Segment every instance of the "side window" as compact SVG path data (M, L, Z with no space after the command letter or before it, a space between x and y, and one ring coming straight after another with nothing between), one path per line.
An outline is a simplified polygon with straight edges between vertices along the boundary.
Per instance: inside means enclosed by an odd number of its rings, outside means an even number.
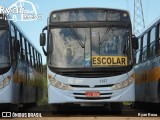
M150 43L154 42L155 40L155 36L156 28L155 27L153 28L152 29L150 33Z
M16 39L20 41L20 35L19 31L17 31L16 36L17 38Z
M24 39L25 45L25 57L26 59L25 60L28 64L28 60L27 49L27 45L28 41L27 43L26 39Z
M142 37L138 39L139 45L139 49L137 50L136 59L136 64L140 63L142 59L141 60L142 56L141 57L142 53L142 44L143 40L142 42L143 37Z
M19 32L20 38L20 59L23 60L23 53L22 40L22 36Z
M143 37L143 49L146 45L147 47L147 35L146 33Z
M26 51L27 55L26 53L27 57L27 62L29 66L30 64L30 59L29 48L29 44L30 43L26 42L27 50Z
M34 66L34 62L33 53L33 49L31 45L30 47L30 52L31 60L31 64L32 68Z
M33 62L34 64L33 65L35 69L36 67L36 57L34 48L32 49L33 51Z
M142 61L146 61L147 59L147 47L144 47L142 51Z
M150 39L149 48L150 52L149 55L150 53L150 58L155 56L155 39L156 35L155 37L156 29L155 27L151 29L150 34Z
M22 46L23 52L22 53L23 57L23 61L26 61L25 48L25 40L22 35Z
M11 36L14 37L15 37L15 28L11 23Z
M158 51L157 52L159 56L160 54L160 25L159 23L158 30L158 43L157 41L158 45L157 44L158 47Z
M140 51L137 51L136 56L136 63L137 65L140 61Z
M151 44L150 47L150 56L151 58L155 56L155 42Z
M21 59L21 47L20 38L20 34L18 30L16 33L16 39L19 41L20 47L19 59Z
M29 56L28 55L29 61L29 65L32 66L32 61L31 50L31 46L28 42L28 44Z

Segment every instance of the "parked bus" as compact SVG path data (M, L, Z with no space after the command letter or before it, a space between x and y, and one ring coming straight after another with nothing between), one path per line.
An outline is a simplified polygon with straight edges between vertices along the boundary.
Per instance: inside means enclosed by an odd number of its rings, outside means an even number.
M139 45L139 49L136 52L136 64L135 68L136 82L136 102L141 104L142 105L144 103L160 103L160 18L158 18L151 24L143 30L142 31L138 36Z
M99 8L77 8L71 9L59 10L51 12L48 20L48 24L42 31L40 35L40 45L42 46L44 52L47 56L47 63L48 97L48 104L63 104L70 103L84 105L102 105L106 106L108 104L110 105L110 109L116 111L121 112L122 108L122 102L127 101L135 101L135 81L133 65L133 49L136 49L138 41L134 36L132 40L132 31L130 17L127 11L111 9ZM47 30L47 52L44 47L45 43L45 30Z
M42 98L43 92L43 79L42 75L43 71L42 66L42 57L41 55L34 46L25 35L22 31L13 21L7 20L6 16L4 14L0 14L0 101L1 107L7 104L7 108L9 106L23 104L31 103L35 103Z

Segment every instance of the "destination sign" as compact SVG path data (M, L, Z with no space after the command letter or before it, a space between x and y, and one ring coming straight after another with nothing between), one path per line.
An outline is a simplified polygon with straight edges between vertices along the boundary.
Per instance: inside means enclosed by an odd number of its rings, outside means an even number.
M127 58L126 56L93 56L92 59L92 66L127 66L128 63Z

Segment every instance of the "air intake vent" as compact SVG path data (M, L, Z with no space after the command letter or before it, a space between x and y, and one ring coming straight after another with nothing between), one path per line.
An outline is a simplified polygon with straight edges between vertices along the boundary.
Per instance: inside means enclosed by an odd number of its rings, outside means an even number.
M87 72L89 73L79 72L63 72L62 74L63 76L74 77L87 78L96 78L105 77L109 77L123 74L125 72L105 72L101 73L103 72L99 73L93 73Z

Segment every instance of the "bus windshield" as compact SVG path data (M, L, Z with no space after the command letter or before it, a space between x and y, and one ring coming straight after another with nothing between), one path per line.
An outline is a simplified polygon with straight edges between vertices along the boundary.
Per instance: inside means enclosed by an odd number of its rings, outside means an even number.
M9 66L9 31L7 30L0 30L0 68L4 68Z
M72 68L93 67L108 67L111 65L117 67L117 65L115 64L106 64L109 61L109 63L114 62L114 63L117 61L115 57L114 59L112 58L117 56L121 57L125 57L126 61L125 65L130 65L132 64L131 55L130 32L131 32L129 28L123 27L106 27L84 28L77 28L69 27L67 28L55 28L51 29L49 34L48 53L48 64L53 67L62 68ZM92 64L95 62L99 63L101 58L102 58L104 62L105 60L105 64L100 64L94 65ZM123 64L118 64L118 66L123 66ZM121 62L121 60L118 61ZM93 60L94 57L94 61Z

